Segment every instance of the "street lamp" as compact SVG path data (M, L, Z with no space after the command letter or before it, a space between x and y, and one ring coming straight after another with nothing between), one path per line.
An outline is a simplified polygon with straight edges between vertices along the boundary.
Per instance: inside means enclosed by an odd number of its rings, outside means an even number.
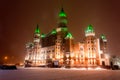
M5 55L4 60L7 60L9 58L6 56Z

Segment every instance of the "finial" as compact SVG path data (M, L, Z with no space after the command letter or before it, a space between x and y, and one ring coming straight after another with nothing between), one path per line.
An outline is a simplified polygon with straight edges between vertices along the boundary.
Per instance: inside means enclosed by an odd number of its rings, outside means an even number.
M63 6L62 0L60 0L60 4L62 8Z

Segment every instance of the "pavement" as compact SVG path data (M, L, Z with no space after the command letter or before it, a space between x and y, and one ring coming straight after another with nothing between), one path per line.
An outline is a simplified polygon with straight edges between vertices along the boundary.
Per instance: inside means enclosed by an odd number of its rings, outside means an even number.
M74 68L70 69L60 68L20 68L17 70L0 70L0 80L120 80L120 70L111 70L99 69L95 70L89 69L85 70L87 69L80 69L76 68L78 69Z

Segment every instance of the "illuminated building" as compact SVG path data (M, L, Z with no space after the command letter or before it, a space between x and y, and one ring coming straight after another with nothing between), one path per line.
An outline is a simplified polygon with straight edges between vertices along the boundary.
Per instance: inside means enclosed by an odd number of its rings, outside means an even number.
M95 32L92 26L93 25L88 25L88 26L85 31L85 37L82 42L74 42L74 39L72 35L69 31L67 25L67 16L63 9L64 8L62 8L58 16L59 16L58 23L58 27L54 29L50 32L46 34L41 33L39 28L37 25L37 27L34 34L34 40L32 43L28 43L26 46L27 50L27 54L25 58L25 65L28 66L52 66L56 67L60 66L69 67L90 67L105 66L109 66L109 56L107 56L107 40L105 36L103 35L102 34L100 38L98 38L95 36Z

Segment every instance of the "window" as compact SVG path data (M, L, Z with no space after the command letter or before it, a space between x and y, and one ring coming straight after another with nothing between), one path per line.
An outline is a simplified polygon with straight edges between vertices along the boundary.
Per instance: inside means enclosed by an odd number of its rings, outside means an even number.
M80 56L83 57L83 55Z
M91 43L94 43L94 41L91 41Z
M87 43L89 44L89 40Z
M51 51L54 52L54 50Z
M80 48L80 50L83 50L83 48Z
M90 51L90 48L89 49Z

